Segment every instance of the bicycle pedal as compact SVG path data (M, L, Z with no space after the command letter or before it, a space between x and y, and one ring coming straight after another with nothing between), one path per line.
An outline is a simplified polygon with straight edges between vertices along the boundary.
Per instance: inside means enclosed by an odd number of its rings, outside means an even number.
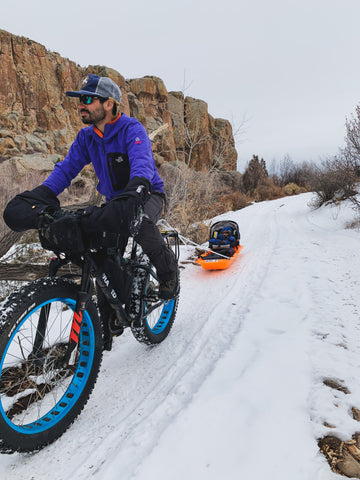
M112 318L109 322L109 327L111 334L113 337L117 337L121 335L124 331L124 326L121 324L117 318Z
M122 326L119 327L115 330L111 330L111 331L113 337L117 337L121 335L124 331L124 327Z

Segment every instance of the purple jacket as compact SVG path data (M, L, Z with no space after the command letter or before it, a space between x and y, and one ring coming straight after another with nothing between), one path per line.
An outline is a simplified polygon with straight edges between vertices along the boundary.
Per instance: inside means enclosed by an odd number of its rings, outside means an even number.
M80 130L65 159L57 164L52 172L43 184L48 187L57 195L63 191L87 164L92 163L99 181L96 189L109 201L123 191L130 179L134 177L146 177L152 185L152 192L164 192L163 183L156 169L151 147L151 142L144 127L137 119L122 114L114 121L105 125L104 135L94 126L86 127Z

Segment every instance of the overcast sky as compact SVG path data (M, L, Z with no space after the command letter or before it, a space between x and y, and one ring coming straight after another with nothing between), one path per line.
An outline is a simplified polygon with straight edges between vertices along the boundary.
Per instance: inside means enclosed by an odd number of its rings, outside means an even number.
M240 172L255 153L269 163L275 159L279 162L287 154L295 161L314 160L335 154L344 141L346 116L351 115L356 105L360 103L360 0L183 0L179 3L168 0L139 0L124 2L117 0L93 1L63 0L59 2L40 0L17 0L2 3L0 10L0 28L36 41L83 66L99 64L114 68L126 78L154 75L163 79L168 90L186 90L184 94L207 101L211 116L230 119L235 129L243 125L242 134L237 143Z

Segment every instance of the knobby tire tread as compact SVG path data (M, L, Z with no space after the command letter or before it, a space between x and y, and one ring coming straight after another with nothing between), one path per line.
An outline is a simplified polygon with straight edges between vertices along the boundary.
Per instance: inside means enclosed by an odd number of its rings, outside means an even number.
M77 401L65 416L49 430L33 434L23 434L11 428L0 414L0 452L4 453L37 451L59 438L71 425L85 406L95 385L102 360L102 329L95 305L90 301L86 308L93 326L95 338L95 348L93 361L90 368L90 375ZM74 282L63 278L44 278L31 283L23 287L18 291L10 295L7 300L0 304L0 360L8 344L8 339L12 330L19 325L24 314L43 302L55 298L61 297L75 299L78 287Z
M136 340L141 343L152 346L161 343L168 335L171 329L175 319L177 311L179 299L179 293L175 299L173 310L169 321L165 329L159 334L154 334L147 324L146 320L142 317L144 310L143 299L145 295L148 280L151 276L147 271L139 267L135 272L134 278L136 279L137 284L133 286L131 308L132 319L131 331ZM139 258L140 262L150 267L151 265L146 255L141 255Z

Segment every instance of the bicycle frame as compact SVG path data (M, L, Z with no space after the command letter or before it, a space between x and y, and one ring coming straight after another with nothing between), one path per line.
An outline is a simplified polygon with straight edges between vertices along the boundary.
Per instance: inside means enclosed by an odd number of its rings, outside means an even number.
M3 303L0 315L2 337L0 344L0 452L5 453L37 451L59 438L74 421L88 401L99 374L104 351L111 351L114 338L122 334L125 327L129 327L128 331L139 343L153 347L164 341L168 336L173 326L180 298L179 271L177 270L178 287L173 297L165 300L161 298L162 286L156 272L157 259L147 255L134 241L125 254L125 239L116 234L101 232L88 239L88 246L79 251L78 243L74 243L76 251L57 252L50 262L48 275L29 283L13 294ZM178 250L177 232L159 231L170 247ZM58 247L44 236L44 245L56 252ZM67 273L61 267L67 264Z
M127 311L128 305L123 306L111 284L104 270L97 263L94 258L94 252L88 251L83 254L79 263L78 259L74 262L82 268L80 289L77 295L76 303L73 316L70 335L66 353L62 361L61 367L66 367L72 364L71 355L74 352L79 341L79 336L84 312L88 301L92 296L94 289L94 281L96 281L119 320L124 327L130 327L132 323L130 316ZM47 324L49 312L48 304L41 308L32 354L37 358L42 347L42 343ZM148 266L137 262L137 245L134 240L129 261L133 271L137 268L143 269L156 280L158 279L153 270ZM73 259L66 257L64 259L57 257L50 261L49 272L50 277L55 277L61 266L71 262ZM163 299L147 310L145 314L141 311L141 315L145 316L165 302ZM118 249L108 249L108 255L113 254L119 255L120 261L124 259Z

